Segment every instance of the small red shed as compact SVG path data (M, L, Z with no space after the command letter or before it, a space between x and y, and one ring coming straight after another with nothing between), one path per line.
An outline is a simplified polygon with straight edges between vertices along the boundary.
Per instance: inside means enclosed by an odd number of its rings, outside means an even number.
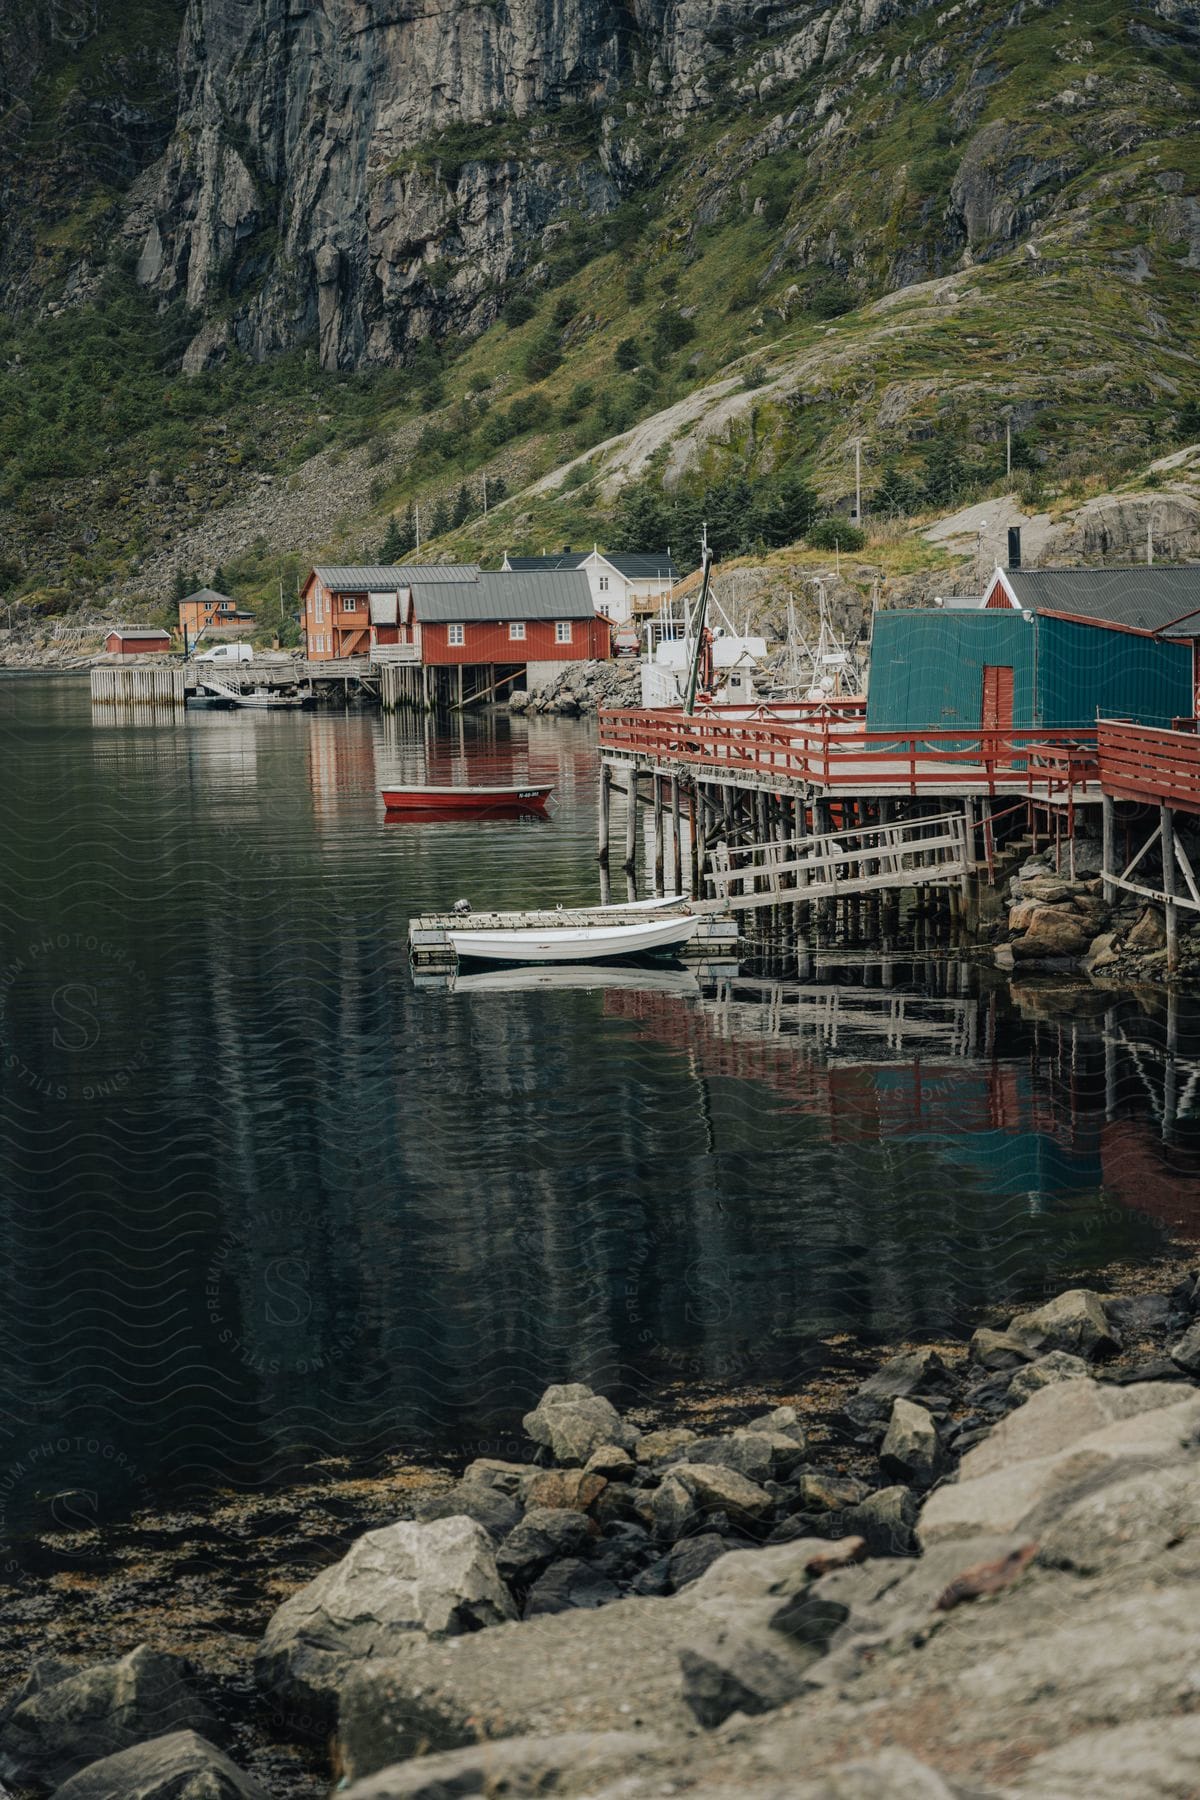
M171 651L171 634L163 628L117 626L111 629L104 640L106 653L127 655L150 654L161 654Z

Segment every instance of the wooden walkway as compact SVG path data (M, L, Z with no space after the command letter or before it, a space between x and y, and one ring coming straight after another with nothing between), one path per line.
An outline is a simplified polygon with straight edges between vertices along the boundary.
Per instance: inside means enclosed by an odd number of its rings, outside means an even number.
M954 812L797 839L773 839L751 844L719 843L710 849L709 878L719 897L735 910L925 886L962 885L973 867L964 815Z
M708 707L690 716L678 708L601 711L600 746L606 759L669 773L687 768L705 782L829 796L1025 796L1044 802L1099 800L1095 732L1033 728L1021 730L922 729L913 733L867 732L864 712L848 707L833 709L821 703L794 703L785 707Z

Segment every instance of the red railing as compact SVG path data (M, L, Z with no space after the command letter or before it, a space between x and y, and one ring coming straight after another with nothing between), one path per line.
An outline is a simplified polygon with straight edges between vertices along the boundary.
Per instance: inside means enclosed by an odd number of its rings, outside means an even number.
M795 709L716 707L686 717L678 707L600 712L601 748L664 763L685 763L800 782L847 793L885 791L913 794L956 788L973 793L1021 793L1065 797L1097 776L1094 733L1076 730L1016 730L924 729L916 733L867 732L861 704L840 714L815 705L798 717Z
M1104 792L1112 798L1156 804L1166 804L1177 809L1200 813L1200 738L1194 731L1159 728L1103 719L1098 724L1098 752L1100 781Z

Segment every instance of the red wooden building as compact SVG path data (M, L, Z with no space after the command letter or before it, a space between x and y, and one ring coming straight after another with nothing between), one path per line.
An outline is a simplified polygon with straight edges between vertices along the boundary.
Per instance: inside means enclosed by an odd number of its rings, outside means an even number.
M442 583L459 584L475 581L479 572L470 565L330 565L314 567L302 587L303 619L308 658L319 661L369 655L375 646L412 642L412 595L415 584L423 588Z
M171 637L169 632L162 628L117 626L111 629L105 639L105 651L110 654L129 655L161 654L171 651Z
M589 581L582 569L541 572L480 571L472 583L419 584L413 591L414 624L422 662L428 666L523 665L536 680L540 665L608 657L610 625L594 611Z

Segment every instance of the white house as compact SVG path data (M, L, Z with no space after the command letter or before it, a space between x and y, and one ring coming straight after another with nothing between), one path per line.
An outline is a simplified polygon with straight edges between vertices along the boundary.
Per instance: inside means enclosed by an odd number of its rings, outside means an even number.
M663 599L670 594L677 572L669 553L601 553L596 546L591 553L574 552L567 546L559 555L537 557L505 556L502 568L507 571L536 573L557 570L582 570L587 574L595 610L619 626L656 612Z

